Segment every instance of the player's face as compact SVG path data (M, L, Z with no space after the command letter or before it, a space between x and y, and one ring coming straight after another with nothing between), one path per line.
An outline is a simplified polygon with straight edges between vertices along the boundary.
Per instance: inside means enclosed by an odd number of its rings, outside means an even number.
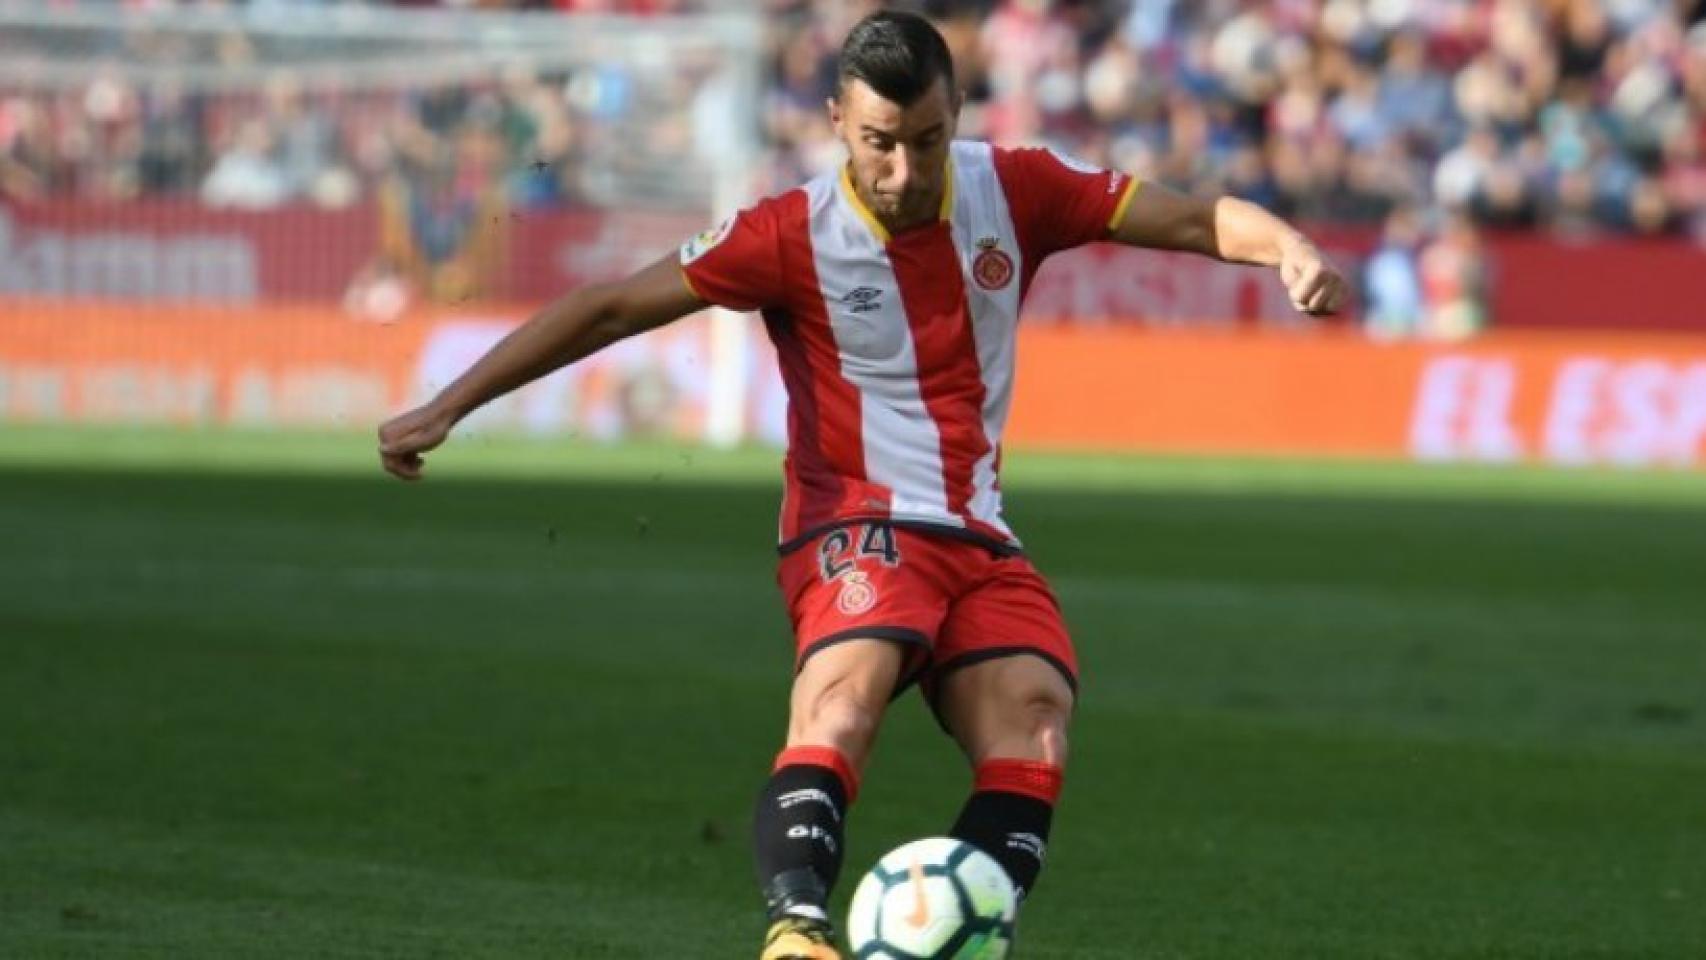
M863 202L892 230L934 219L938 214L945 184L946 162L957 119L957 97L945 80L941 78L919 99L904 107L883 97L861 80L851 79L829 104L832 123L849 150L853 183Z

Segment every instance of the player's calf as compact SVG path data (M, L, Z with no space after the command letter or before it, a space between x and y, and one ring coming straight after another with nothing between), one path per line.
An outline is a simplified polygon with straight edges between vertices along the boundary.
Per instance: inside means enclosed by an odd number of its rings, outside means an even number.
M944 678L939 706L945 721L974 767L974 789L949 833L987 852L1007 871L1022 899L1033 889L1044 864L1054 811L1063 781L1067 730L1075 699L1070 685L1058 670L1039 657L1017 656L971 665Z
M949 834L989 853L1004 869L1015 886L1021 900L1033 889L1044 865L1053 814L1063 780L1062 769L1048 762L994 757L977 765L974 788Z
M841 868L845 814L856 796L859 772L873 740L902 663L904 651L889 641L857 639L834 643L807 657L796 677L790 703L788 741L758 799L754 815L753 840L758 879L772 923L789 915L828 921L827 902Z
M805 747L786 748L778 757L772 774L760 794L754 814L753 839L758 879L765 898L767 913L772 924L790 916L828 923L828 896L839 874L843 858L845 817L857 791L857 774L845 755L831 747Z

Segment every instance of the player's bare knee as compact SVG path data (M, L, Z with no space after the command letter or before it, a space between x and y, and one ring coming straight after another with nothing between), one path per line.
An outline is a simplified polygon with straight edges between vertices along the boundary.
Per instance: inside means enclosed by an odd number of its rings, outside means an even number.
M1041 694L1038 696L996 696L978 710L984 720L960 738L960 745L973 765L992 759L1037 760L1060 767L1066 767L1066 730L1071 720L1071 703L1060 697Z
M1027 736L1033 756L1059 767L1065 767L1068 747L1068 730L1071 714L1071 705L1056 697L1045 696L1036 698L1028 702L1026 712L1029 723Z
M1022 746L1024 755L1043 760L1045 753L1064 753L1071 706L1054 695L1044 692L1038 692L1012 698L1003 705L1002 740L1009 746Z
M1049 689L1017 691L1013 696L1002 698L1004 702L999 707L999 734L986 742L975 758L979 761L995 757L1014 757L1046 762L1056 766L1065 767L1068 748L1068 731L1072 710L1071 699Z

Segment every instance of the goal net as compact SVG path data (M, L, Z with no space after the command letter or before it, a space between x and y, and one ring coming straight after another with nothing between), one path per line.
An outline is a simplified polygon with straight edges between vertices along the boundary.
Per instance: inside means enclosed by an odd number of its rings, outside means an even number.
M429 394L539 305L579 285L625 276L751 199L760 172L760 24L750 12L634 17L256 4L231 9L0 3L0 422L155 422L202 426L363 426ZM756 344L739 318L706 316L624 346L527 390L483 415L488 426L613 437L653 433L731 443L757 432L768 415L748 385Z

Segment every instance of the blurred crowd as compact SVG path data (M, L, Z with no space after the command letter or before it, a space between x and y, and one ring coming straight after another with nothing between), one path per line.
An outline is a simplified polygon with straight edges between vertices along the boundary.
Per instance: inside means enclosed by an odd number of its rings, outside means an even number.
M1465 212L1482 225L1563 231L1706 232L1706 0L937 0L922 5L949 37L969 100L961 132L1005 143L1047 142L1092 160L1193 190L1236 193L1303 220L1375 224L1402 206ZM575 131L600 94L553 77L515 76L489 90L306 97L286 76L257 97L211 97L129 87L118 75L104 75L75 92L52 96L13 93L0 102L0 191L11 197L69 194L110 197L198 192L209 202L267 206L303 199L329 204L347 203L397 163L493 166L521 206L576 202ZM778 189L835 161L822 103L833 87L835 48L849 25L878 4L821 0L767 0L771 63L763 118L774 161L764 186ZM397 0L397 5L563 9L663 15L707 7L689 0ZM251 0L250 5L335 5L349 0ZM239 36L224 43L215 56L241 59Z
M935 0L922 5L949 38L969 97L961 133L1005 143L1041 142L1188 190L1237 193L1305 221L1377 224L1401 208L1463 212L1479 224L1564 232L1706 233L1706 0ZM598 85L519 74L489 88L309 97L286 75L258 96L190 96L174 90L136 90L111 73L94 76L83 90L52 96L14 92L0 100L0 192L15 197L74 194L103 197L197 193L211 203L265 207L304 199L330 205L351 202L397 165L452 165L501 180L519 206L577 202L576 131L597 108ZM835 162L822 102L832 92L835 48L849 25L878 4L824 0L766 0L770 59L763 126L773 152L763 187L780 188ZM540 8L663 15L715 6L688 0L395 0L401 6ZM336 5L349 0L250 0L250 5ZM213 55L240 60L243 40L234 36ZM132 7L168 6L168 0L137 0Z
M1384 232L1384 249L1414 250L1423 237L1473 240L1476 228L1533 229L1564 235L1706 235L1706 0L930 0L913 6L934 18L950 42L968 99L961 134L1006 143L1042 143L1187 190L1241 195L1303 222L1360 225ZM211 204L264 208L303 201L335 207L380 194L400 170L472 193L496 191L511 209L589 202L587 152L611 103L611 84L585 75L515 73L482 88L332 94L309 92L283 74L256 95L210 95L131 87L117 74L96 74L82 89L53 95L0 90L0 197L198 197ZM822 102L833 91L836 47L852 23L881 3L826 0L759 0L769 32L761 134L769 149L755 189L780 190L837 162ZM391 5L612 12L660 16L728 7L728 0L395 0ZM182 6L336 6L353 0L179 1ZM1414 269L1387 292L1399 302L1430 281ZM241 60L244 40L229 36L209 56ZM133 7L173 6L172 0L134 0Z
M1403 207L1462 212L1484 225L1566 232L1706 233L1706 3L1650 0L1139 0L1128 3L1018 0L996 3L943 0L929 5L951 41L971 101L963 131L1000 142L1049 142L1092 160L1193 190L1239 194L1306 221L1378 224ZM853 12L840 5L794 3L780 16L769 134L801 172L820 165L829 145L817 116L832 73L834 42Z
M598 114L601 94L593 77L578 85L521 70L483 88L450 87L422 90L311 92L296 73L280 70L255 91L236 94L193 94L169 87L140 90L118 72L98 72L81 89L50 93L0 93L0 196L29 200L68 196L105 200L191 196L215 206L264 209L297 202L342 208L376 192L394 173L457 182L476 192L497 184L512 204L523 208L576 202L584 151L576 140L577 118Z

